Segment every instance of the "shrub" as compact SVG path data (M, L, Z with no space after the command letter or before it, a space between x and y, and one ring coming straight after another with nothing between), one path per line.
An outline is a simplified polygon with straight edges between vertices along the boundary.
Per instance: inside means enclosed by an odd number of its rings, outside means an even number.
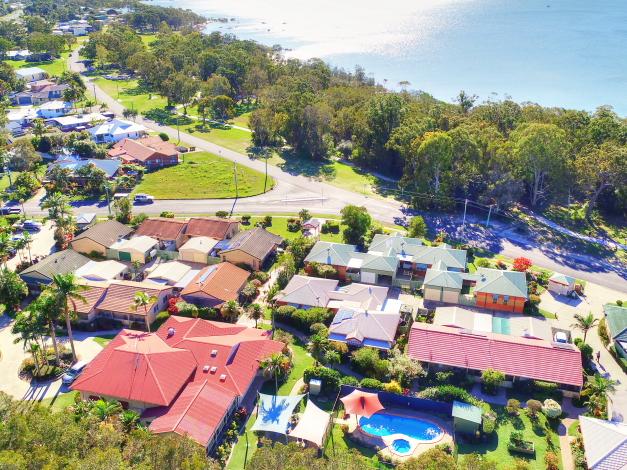
M263 271L256 271L251 274L251 279L260 281L263 284L268 281L269 277L270 277L269 274Z
M241 216L241 223L244 225L250 225L251 215L247 214Z
M317 367L306 368L303 373L303 380L307 385L312 378L322 379L322 391L325 393L330 393L337 392L340 386L342 376L338 371L321 366Z
M247 302L251 302L258 294L258 290L256 285L252 282L248 282L242 290L241 293L242 298Z
M360 385L361 387L370 389L379 390L383 390L384 388L384 384L380 381L376 379L370 378L365 378L361 380Z
M333 313L325 308L318 307L306 310L297 309L291 306L281 306L275 310L275 320L292 326L305 333L309 333L311 325L318 323L328 324L333 317Z
M529 259L525 257L519 257L515 259L514 258L512 269L515 271L524 272L528 271L531 267L533 262Z
M383 385L385 391L392 393L401 394L402 394L402 388L398 382L393 380Z
M322 332L326 334L328 330L326 326L322 323L315 323L310 326L310 331L312 335L318 334Z
M489 260L485 258L477 258L474 263L476 267L490 268L491 266L491 264Z
M359 381L356 377L352 376L343 376L341 379L341 384L356 387L360 386L359 385Z
M299 232L301 229L301 221L297 219L290 218L287 222L287 228L289 232Z
M516 399L508 399L506 407L506 411L511 415L517 415L520 409L520 401Z
M440 371L435 373L435 377L436 381L443 384L448 382L453 378L454 374L454 372L449 370L450 371Z
M441 386L430 387L423 390L417 395L422 398L451 403L456 400L468 403L475 406L482 406L483 402L472 395L469 392L462 388L451 385L439 385Z
M339 233L340 229L340 224L336 221L326 220L328 221L325 221L321 228L321 232L325 234L327 233L331 233L335 234Z
M156 316L154 321L151 326L153 332L154 331L155 331L164 323L170 318L170 314L166 311L160 311Z
M170 211L163 211L160 213L160 217L165 218L174 218L175 216L174 212Z
M526 403L528 412L531 417L535 417L542 409L542 404L540 401L533 399L529 399Z
M330 348L337 352L342 356L344 356L348 354L349 350L347 343L332 341L330 343Z
M272 216L268 215L267 215L265 216L264 216L261 222L261 225L264 227L268 227L272 226Z
M609 331L608 333L607 325L605 317L600 320L600 321L598 325L598 333L603 345L607 347L610 342Z
M585 343L584 343L582 339L581 341L575 343L580 350L582 354L582 356L586 359L591 359L593 354L593 349L589 344ZM579 339L581 338L576 338Z
M541 302L541 297L536 294L531 294L529 297L529 303L532 305L530 306L537 307Z
M163 132L161 132L158 134L162 141L169 141L169 135Z
M215 216L221 218L227 218L229 214L228 211L222 210L218 210L220 211L216 211Z
M557 456L554 452L548 452L545 454L545 458L546 470L558 470L559 468L559 460Z
M289 333L285 331L280 329L276 329L274 332L272 339L283 343L287 345L293 344L294 340L294 336Z
M495 431L496 427L497 416L492 412L487 413L483 414L482 421L482 429L485 434L490 434Z
M620 307L622 307L623 303L623 301L621 300L616 300L616 305Z
M562 409L559 403L554 400L549 398L545 400L542 407L542 411L547 417L551 419L558 418L562 413Z
M505 378L505 373L492 369L487 369L482 372L481 378L484 390L490 394L496 394L498 386L502 383Z
M185 302L179 302L177 305L178 311L178 315L186 317L199 317L199 310L196 305Z
M373 348L363 347L352 353L351 358L351 363L355 370L367 377L372 377L381 380L388 375L389 365L389 361L381 359L379 355L379 351Z

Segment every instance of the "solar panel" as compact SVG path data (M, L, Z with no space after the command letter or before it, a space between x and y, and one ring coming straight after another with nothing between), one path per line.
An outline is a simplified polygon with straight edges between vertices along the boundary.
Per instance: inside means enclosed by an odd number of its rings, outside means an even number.
M207 279L217 268L217 266L215 264L214 266L210 266L205 273L202 274L198 282L202 284L203 283L207 280Z

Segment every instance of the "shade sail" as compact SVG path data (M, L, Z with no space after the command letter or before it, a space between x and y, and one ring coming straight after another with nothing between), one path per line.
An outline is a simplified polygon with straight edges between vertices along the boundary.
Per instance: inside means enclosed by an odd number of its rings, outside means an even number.
M331 418L330 414L322 410L310 400L307 403L306 408L297 425L290 433L290 437L299 438L311 442L320 447L322 446L328 427Z
M294 409L302 399L304 395L288 396L276 396L263 394L259 393L258 416L251 429L254 431L265 431L286 434L287 429Z
M384 407L379 400L378 395L379 394L366 392L356 389L348 395L340 399L342 402L347 413L368 417L385 408Z

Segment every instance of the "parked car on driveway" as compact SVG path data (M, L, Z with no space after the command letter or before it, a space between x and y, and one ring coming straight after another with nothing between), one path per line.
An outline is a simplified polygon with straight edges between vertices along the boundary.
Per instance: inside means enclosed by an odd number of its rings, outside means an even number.
M21 213L21 209L18 207L9 207L5 206L5 207L0 208L0 215L19 214Z
M83 361L79 361L71 367L66 372L62 377L62 383L65 385L70 385L74 381L87 365L87 362Z
M136 194L134 198L134 202L137 204L149 204L154 202L154 197L150 195L146 194L138 193L140 194Z
M42 227L42 223L32 220L25 220L20 226L20 228L24 231L32 232L36 232L40 231Z

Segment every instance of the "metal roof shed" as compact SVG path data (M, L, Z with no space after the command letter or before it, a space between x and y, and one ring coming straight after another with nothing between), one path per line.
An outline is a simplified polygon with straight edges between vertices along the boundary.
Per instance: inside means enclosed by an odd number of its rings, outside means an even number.
M482 411L479 407L463 402L453 401L452 415L454 422L454 427L455 431L464 434L475 434L482 422Z

